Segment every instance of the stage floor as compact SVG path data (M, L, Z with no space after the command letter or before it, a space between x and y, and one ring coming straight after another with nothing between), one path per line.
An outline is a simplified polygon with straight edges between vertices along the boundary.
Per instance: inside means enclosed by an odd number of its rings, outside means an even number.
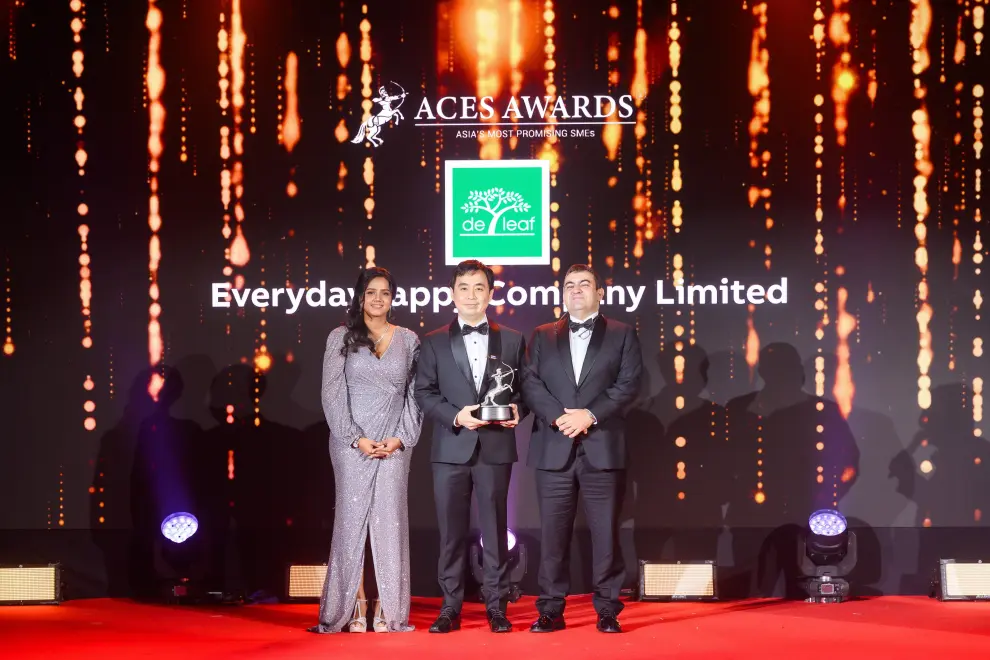
M6 658L220 658L228 657L319 658L429 657L433 660L472 658L509 658L527 655L578 658L734 657L757 658L801 657L811 655L845 657L904 658L930 657L985 658L990 647L990 603L944 603L921 597L883 597L830 606L771 600L756 600L727 603L628 604L620 619L625 632L619 636L597 633L590 597L580 596L568 601L567 630L551 634L530 634L527 629L534 618L534 598L528 597L510 607L509 617L517 630L498 636L488 631L481 605L466 605L462 630L445 636L426 633L440 606L435 599L414 599L412 622L418 630L405 634L362 634L312 635L304 630L316 620L316 605L257 605L234 607L155 606L111 599L69 601L59 606L0 607L0 655Z

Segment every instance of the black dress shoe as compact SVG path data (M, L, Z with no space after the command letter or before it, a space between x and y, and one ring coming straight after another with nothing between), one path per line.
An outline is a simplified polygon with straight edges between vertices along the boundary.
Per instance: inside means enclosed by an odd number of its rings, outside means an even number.
M598 631L608 633L620 633L621 629L616 616L610 609L603 609L599 614L597 626Z
M492 608L487 611L487 614L491 632L496 633L504 633L512 631L512 625L501 610Z
M438 617L429 630L430 633L448 633L460 629L460 616L452 607L443 607Z
M565 622L562 615L550 614L541 614L536 622L532 624L530 631L539 633L559 631L565 629Z

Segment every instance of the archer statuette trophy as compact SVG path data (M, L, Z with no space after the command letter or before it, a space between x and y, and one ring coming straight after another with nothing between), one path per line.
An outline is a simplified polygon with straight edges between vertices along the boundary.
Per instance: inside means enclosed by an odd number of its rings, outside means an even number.
M498 422L512 420L514 416L514 412L511 406L506 404L496 403L496 398L506 392L511 393L515 370L504 363L494 372L490 375L495 384L487 391L478 411L481 420L490 422L494 421ZM508 383L504 382L509 379Z

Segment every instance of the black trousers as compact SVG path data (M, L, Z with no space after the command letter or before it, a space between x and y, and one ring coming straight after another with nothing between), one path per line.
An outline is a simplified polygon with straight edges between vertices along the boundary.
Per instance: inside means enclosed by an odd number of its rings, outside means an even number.
M467 563L467 551L470 541L470 516L472 491L476 497L483 549L483 593L487 609L499 609L504 612L507 606L510 587L509 578L507 531L507 499L512 468L512 463L491 465L481 462L477 452L468 464L433 463L434 492L440 536L440 554L438 562L438 579L443 595L443 606L452 608L459 613L463 604Z
M599 470L590 464L581 445L577 444L566 467L561 470L536 470L536 481L542 526L541 557L538 581L541 593L535 604L540 613L562 615L570 585L570 547L580 491L592 541L594 594L593 603L597 613L607 608L617 615L624 607L619 599L625 576L625 568L619 541L619 521L625 490L626 470Z

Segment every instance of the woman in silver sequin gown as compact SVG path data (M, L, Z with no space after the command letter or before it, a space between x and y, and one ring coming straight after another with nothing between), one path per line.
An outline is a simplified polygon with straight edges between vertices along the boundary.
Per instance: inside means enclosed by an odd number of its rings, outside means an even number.
M402 632L414 630L409 624L410 600L410 574L407 488L412 450L419 438L422 416L413 396L413 383L420 342L414 331L388 324L395 282L386 270L374 267L361 273L349 313L348 327L334 329L327 339L323 371L322 404L330 430L329 449L336 482L336 509L328 569L320 605L319 624L308 631L334 634L351 622L350 630L364 632L366 623L356 603L364 568L366 539L369 533L381 608L375 612L375 632Z

